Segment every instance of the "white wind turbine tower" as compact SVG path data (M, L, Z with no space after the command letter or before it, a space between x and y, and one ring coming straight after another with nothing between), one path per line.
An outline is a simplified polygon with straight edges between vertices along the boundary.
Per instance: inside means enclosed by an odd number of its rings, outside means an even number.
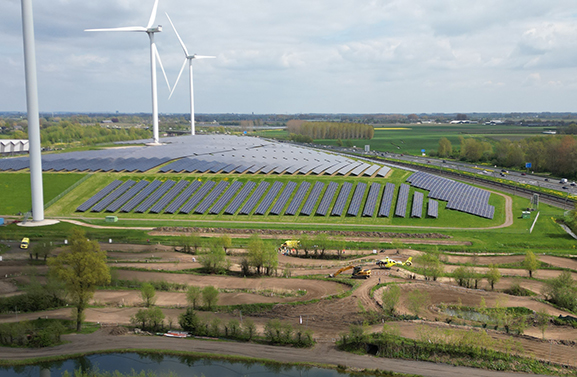
M194 103L193 76L193 70L192 61L195 59L200 59L215 58L215 56L203 56L194 54L190 55L187 49L177 31L168 14L165 13L183 49L185 56L185 58L177 79L171 92L169 98L170 99L177 85L180 78L185 67L187 62L189 66L189 78L190 100L190 108L191 113L190 117L191 127L191 134L195 135Z
M171 89L158 52L154 39L154 34L162 31L162 26L152 27L155 21L157 10L159 0L155 0L150 18L146 27L137 26L113 28L91 29L87 29L84 31L110 31L133 32L145 32L148 34L150 41L151 78L152 92L152 109L153 131L153 143L150 145L159 145L158 114L157 88L156 67L156 59L158 61L170 91Z

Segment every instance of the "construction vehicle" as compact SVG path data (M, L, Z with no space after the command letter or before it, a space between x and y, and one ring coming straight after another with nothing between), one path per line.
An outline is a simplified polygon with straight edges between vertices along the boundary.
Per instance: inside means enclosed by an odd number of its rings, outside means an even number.
M376 263L380 268L389 269L395 266L411 266L412 264L412 257L410 257L404 262L394 260L388 257L384 258L386 259L380 260Z
M333 278L346 271L353 269L353 271L351 277L354 278L362 278L367 279L371 277L371 270L369 269L363 269L362 266L356 266L350 265L340 269L333 274L330 274L329 277Z
M281 248L292 249L297 249L301 247L301 244L299 240L286 240L281 246Z
M28 249L30 241L29 242L29 238L26 237L22 239L20 246L21 249Z

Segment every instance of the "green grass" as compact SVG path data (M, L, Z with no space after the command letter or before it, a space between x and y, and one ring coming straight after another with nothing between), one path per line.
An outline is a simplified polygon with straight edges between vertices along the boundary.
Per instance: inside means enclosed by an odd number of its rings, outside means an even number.
M0 176L2 177L0 183L0 191L2 194L2 200L0 200L0 214L7 215L13 215L19 212L25 212L30 211L31 207L30 173L11 173L3 172ZM44 203L48 202L86 175L78 173L43 173L43 193Z

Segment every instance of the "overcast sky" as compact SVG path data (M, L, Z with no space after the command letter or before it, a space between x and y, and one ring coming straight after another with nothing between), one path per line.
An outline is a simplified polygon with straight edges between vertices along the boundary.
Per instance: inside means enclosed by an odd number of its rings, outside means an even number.
M163 25L163 32L156 35L157 45L172 86L185 56L164 13L168 12L190 52L202 55L216 55L217 59L195 61L195 100L197 113L371 113L577 111L577 2L573 0L283 0L160 0L156 24ZM149 42L145 33L87 33L84 28L146 26L154 0L33 0L40 101L40 111L92 111L151 112ZM21 10L21 0L2 0L0 15L0 111L25 111ZM172 99L168 100L169 91L159 70L158 80L160 113L189 112L187 76L183 76Z

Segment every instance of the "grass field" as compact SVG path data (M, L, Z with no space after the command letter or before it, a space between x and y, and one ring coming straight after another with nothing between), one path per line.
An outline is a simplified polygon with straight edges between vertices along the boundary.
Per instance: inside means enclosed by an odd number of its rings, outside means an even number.
M466 137L473 137L490 142L494 142L505 138L516 140L527 137L538 136L546 136L542 134L544 127L498 126L487 126L479 124L462 125L436 124L425 125L419 124L400 124L396 125L389 125L375 128L374 138L370 140L358 139L347 140L353 145L362 148L366 145L370 145L371 150L384 151L416 155L421 153L421 149L425 149L427 152L438 149L438 142L440 138L445 137L449 139L454 147L459 145L459 136ZM288 137L286 131L276 130L259 132L259 135L266 137ZM315 140L315 143L331 145L336 145L336 140Z
M30 173L1 173L0 190L2 197L0 201L0 214L5 215L13 215L19 212L26 212L31 210ZM48 202L86 175L78 173L43 173L43 191L44 203Z
M327 216L249 215L226 215L222 213L216 215L206 214L161 214L115 213L119 218L177 220L204 222L216 221L245 223L254 222L279 223L300 225L306 224L342 225L347 224L352 225L434 227L455 227L459 228L470 227L486 227L500 225L505 221L504 206L504 198L497 195L491 195L490 203L496 207L496 217L492 220L486 219L456 211L445 210L446 202L439 202L439 219L425 217L419 218L410 218L410 210L412 203L412 195L414 191L420 191L427 195L426 191L411 188L406 218L394 217L377 217L377 210L373 217L351 216L346 216L346 207L342 216ZM115 179L152 180L180 179L205 181L210 180L217 182L224 180L231 182L237 180L242 182L251 181L258 183L265 181L271 182L278 181L285 183L292 181L299 184L306 181L313 183L319 181L326 183L324 190L330 181L339 183L350 182L354 183L363 182L367 184L376 183L383 185L388 182L396 184L398 193L398 187L411 173L403 170L395 170L387 179L379 178L337 177L254 175L240 176L205 174L118 174L112 173L95 174L47 209L47 216L85 217L84 218L102 219L111 213L74 212L77 207L109 183ZM285 210L297 191L295 190L285 206ZM368 194L368 188L363 199L364 203ZM350 201L354 190L351 190L348 201ZM335 195L332 205L337 200ZM427 198L423 207L426 209ZM396 192L393 203L396 203ZM380 195L376 203L380 203ZM395 212L393 206L391 213Z

